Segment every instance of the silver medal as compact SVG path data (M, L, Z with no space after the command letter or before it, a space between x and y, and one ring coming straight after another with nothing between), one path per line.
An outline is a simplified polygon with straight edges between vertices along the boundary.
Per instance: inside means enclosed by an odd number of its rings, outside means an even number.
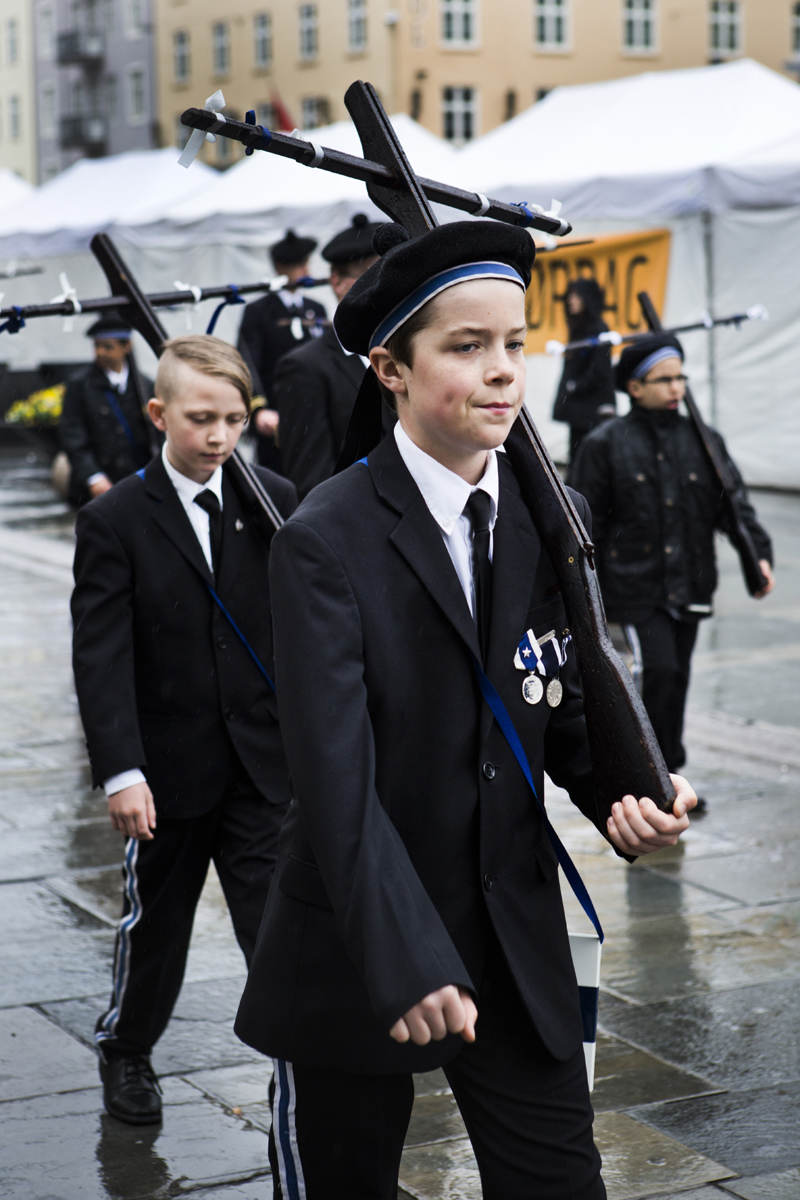
M539 676L535 674L530 674L523 680L522 687L522 691L523 699L529 704L534 705L540 702L544 693L544 687Z
M546 692L546 699L549 706L555 708L560 704L563 696L563 688L558 678L553 678L548 681Z

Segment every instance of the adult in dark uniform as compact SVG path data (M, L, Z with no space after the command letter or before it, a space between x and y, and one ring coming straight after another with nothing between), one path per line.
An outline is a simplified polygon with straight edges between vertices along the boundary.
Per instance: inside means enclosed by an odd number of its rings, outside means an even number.
M318 244L314 238L301 236L289 228L283 238L269 249L275 273L287 278L287 287L277 292L271 292L246 306L238 334L237 346L252 374L254 394L259 398L253 413L253 423L259 463L278 471L282 468L279 448L278 415L273 394L274 374L278 363L287 352L322 334L326 320L326 311L320 303L312 299L300 289L288 287L309 275L309 257Z
M617 388L631 396L631 412L597 427L583 442L573 467L572 482L590 503L601 587L609 620L625 625L629 641L638 647L642 663L642 696L669 769L678 771L686 761L683 727L691 661L700 619L710 616L717 579L714 531L728 532L719 485L689 420L678 411L685 388L683 350L677 337L657 333L624 348L616 370ZM751 535L768 582L762 596L773 589L771 540L757 519L743 481L718 432L710 431L736 483L734 504Z
M524 230L493 222L453 222L399 245L396 225L376 241L384 256L355 283L336 311L335 326L345 347L368 356L381 384L396 402L398 422L368 457L316 487L274 538L271 565L278 701L293 791L277 866L236 1026L240 1037L275 1059L271 1160L276 1197L393 1196L413 1096L412 1071L444 1067L477 1154L485 1200L597 1200L605 1195L593 1142L578 998L554 856L541 814L491 712L481 702L473 667L481 661L516 723L540 796L545 769L595 821L591 764L573 653L567 648L559 683L526 704L513 658L526 629L564 650L566 615L553 570L505 456L496 454L524 400L524 295L533 259L533 242ZM674 814L660 813L648 799L621 798L604 832L623 854L638 854L676 841L695 796L680 779Z
M97 1023L96 1037L106 1109L121 1120L140 1125L161 1119L161 1099L149 1055L168 1021L181 985L195 910L210 862L214 861L246 961L251 956L288 798L288 785L272 691L210 591L212 584L267 672L271 674L271 624L267 578L268 538L223 469L246 422L250 395L249 373L235 349L216 338L198 335L168 341L159 363L150 416L167 436L163 451L146 467L79 511L76 529L73 660L76 686L95 785L105 787L112 825L125 835L123 913L117 937L111 1001ZM296 493L289 482L259 467L260 477L284 516L293 509Z
M119 314L109 313L92 324L86 332L94 341L95 361L67 383L59 425L59 437L70 464L68 496L72 503L79 505L107 491L117 482L146 464L158 448L160 439L144 408L152 393L152 381L139 373L131 351L131 328Z
M282 358L275 372L273 397L279 414L282 471L294 483L301 498L317 484L333 474L359 387L366 371L367 359L344 350L333 328L329 326L321 337L290 352ZM346 296L353 284L376 259L371 239L380 225L369 222L365 214L356 214L349 225L330 240L322 250L322 256L330 265L331 287L339 303Z
M609 345L569 352L565 357L553 410L553 419L569 424L569 464L573 463L582 438L598 424L616 415L616 397ZM608 327L603 319L605 293L595 279L580 277L567 284L564 299L569 341L583 340L607 331Z

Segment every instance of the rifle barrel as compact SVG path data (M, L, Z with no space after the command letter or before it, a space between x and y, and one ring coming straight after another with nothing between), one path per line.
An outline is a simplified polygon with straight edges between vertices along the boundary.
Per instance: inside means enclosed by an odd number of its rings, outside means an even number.
M226 118L206 109L190 108L181 113L181 122L189 127L233 139L252 149L263 150L320 169L375 185L402 191L407 185L392 170L375 162L316 144L296 137ZM572 226L557 215L545 212L537 206L513 205L443 183L417 176L417 183L428 200L455 208L477 216L485 216L520 226L531 227L556 236L563 236L571 232Z

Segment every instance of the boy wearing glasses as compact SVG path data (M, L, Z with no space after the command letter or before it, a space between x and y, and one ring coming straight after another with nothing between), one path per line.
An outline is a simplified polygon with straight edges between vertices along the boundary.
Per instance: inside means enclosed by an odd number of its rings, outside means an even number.
M672 334L654 334L625 347L616 368L616 387L631 397L630 413L599 426L584 440L573 468L572 485L585 496L591 506L593 538L598 550L598 568L608 619L626 626L627 639L641 650L643 699L670 771L677 772L686 760L682 734L691 658L700 619L712 614L712 599L717 583L714 531L727 532L719 486L689 420L678 412L686 385L682 345ZM767 584L760 597L773 589L771 540L758 521L743 482L718 433L711 431L737 482L734 502L753 540Z
M97 1023L95 1036L107 1112L132 1125L161 1120L160 1089L150 1061L150 1052L169 1021L182 981L194 915L210 862L214 861L244 956L249 963L276 853L278 833L288 801L288 783L273 694L250 653L271 673L272 636L267 581L268 541L246 499L239 496L224 468L247 422L251 399L250 374L238 351L218 338L196 335L168 340L160 359L148 415L166 439L160 456L79 511L76 529L73 658L76 687L95 785L104 787L112 826L125 836L122 918L117 933L111 1000ZM297 503L293 485L264 468L257 471L283 516ZM248 640L245 647L216 600L212 588Z

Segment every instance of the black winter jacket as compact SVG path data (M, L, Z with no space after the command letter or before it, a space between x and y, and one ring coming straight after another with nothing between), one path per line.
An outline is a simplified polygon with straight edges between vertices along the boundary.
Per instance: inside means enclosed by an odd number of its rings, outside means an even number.
M572 485L588 499L592 511L593 539L598 549L598 573L609 620L632 622L644 620L658 607L690 616L692 606L709 606L717 584L714 531L728 532L719 485L689 420L673 411L648 410L634 406L628 414L597 427L583 441L573 468ZM710 430L737 481L734 502L753 539L758 556L772 562L771 539L758 522L743 481L718 432Z

